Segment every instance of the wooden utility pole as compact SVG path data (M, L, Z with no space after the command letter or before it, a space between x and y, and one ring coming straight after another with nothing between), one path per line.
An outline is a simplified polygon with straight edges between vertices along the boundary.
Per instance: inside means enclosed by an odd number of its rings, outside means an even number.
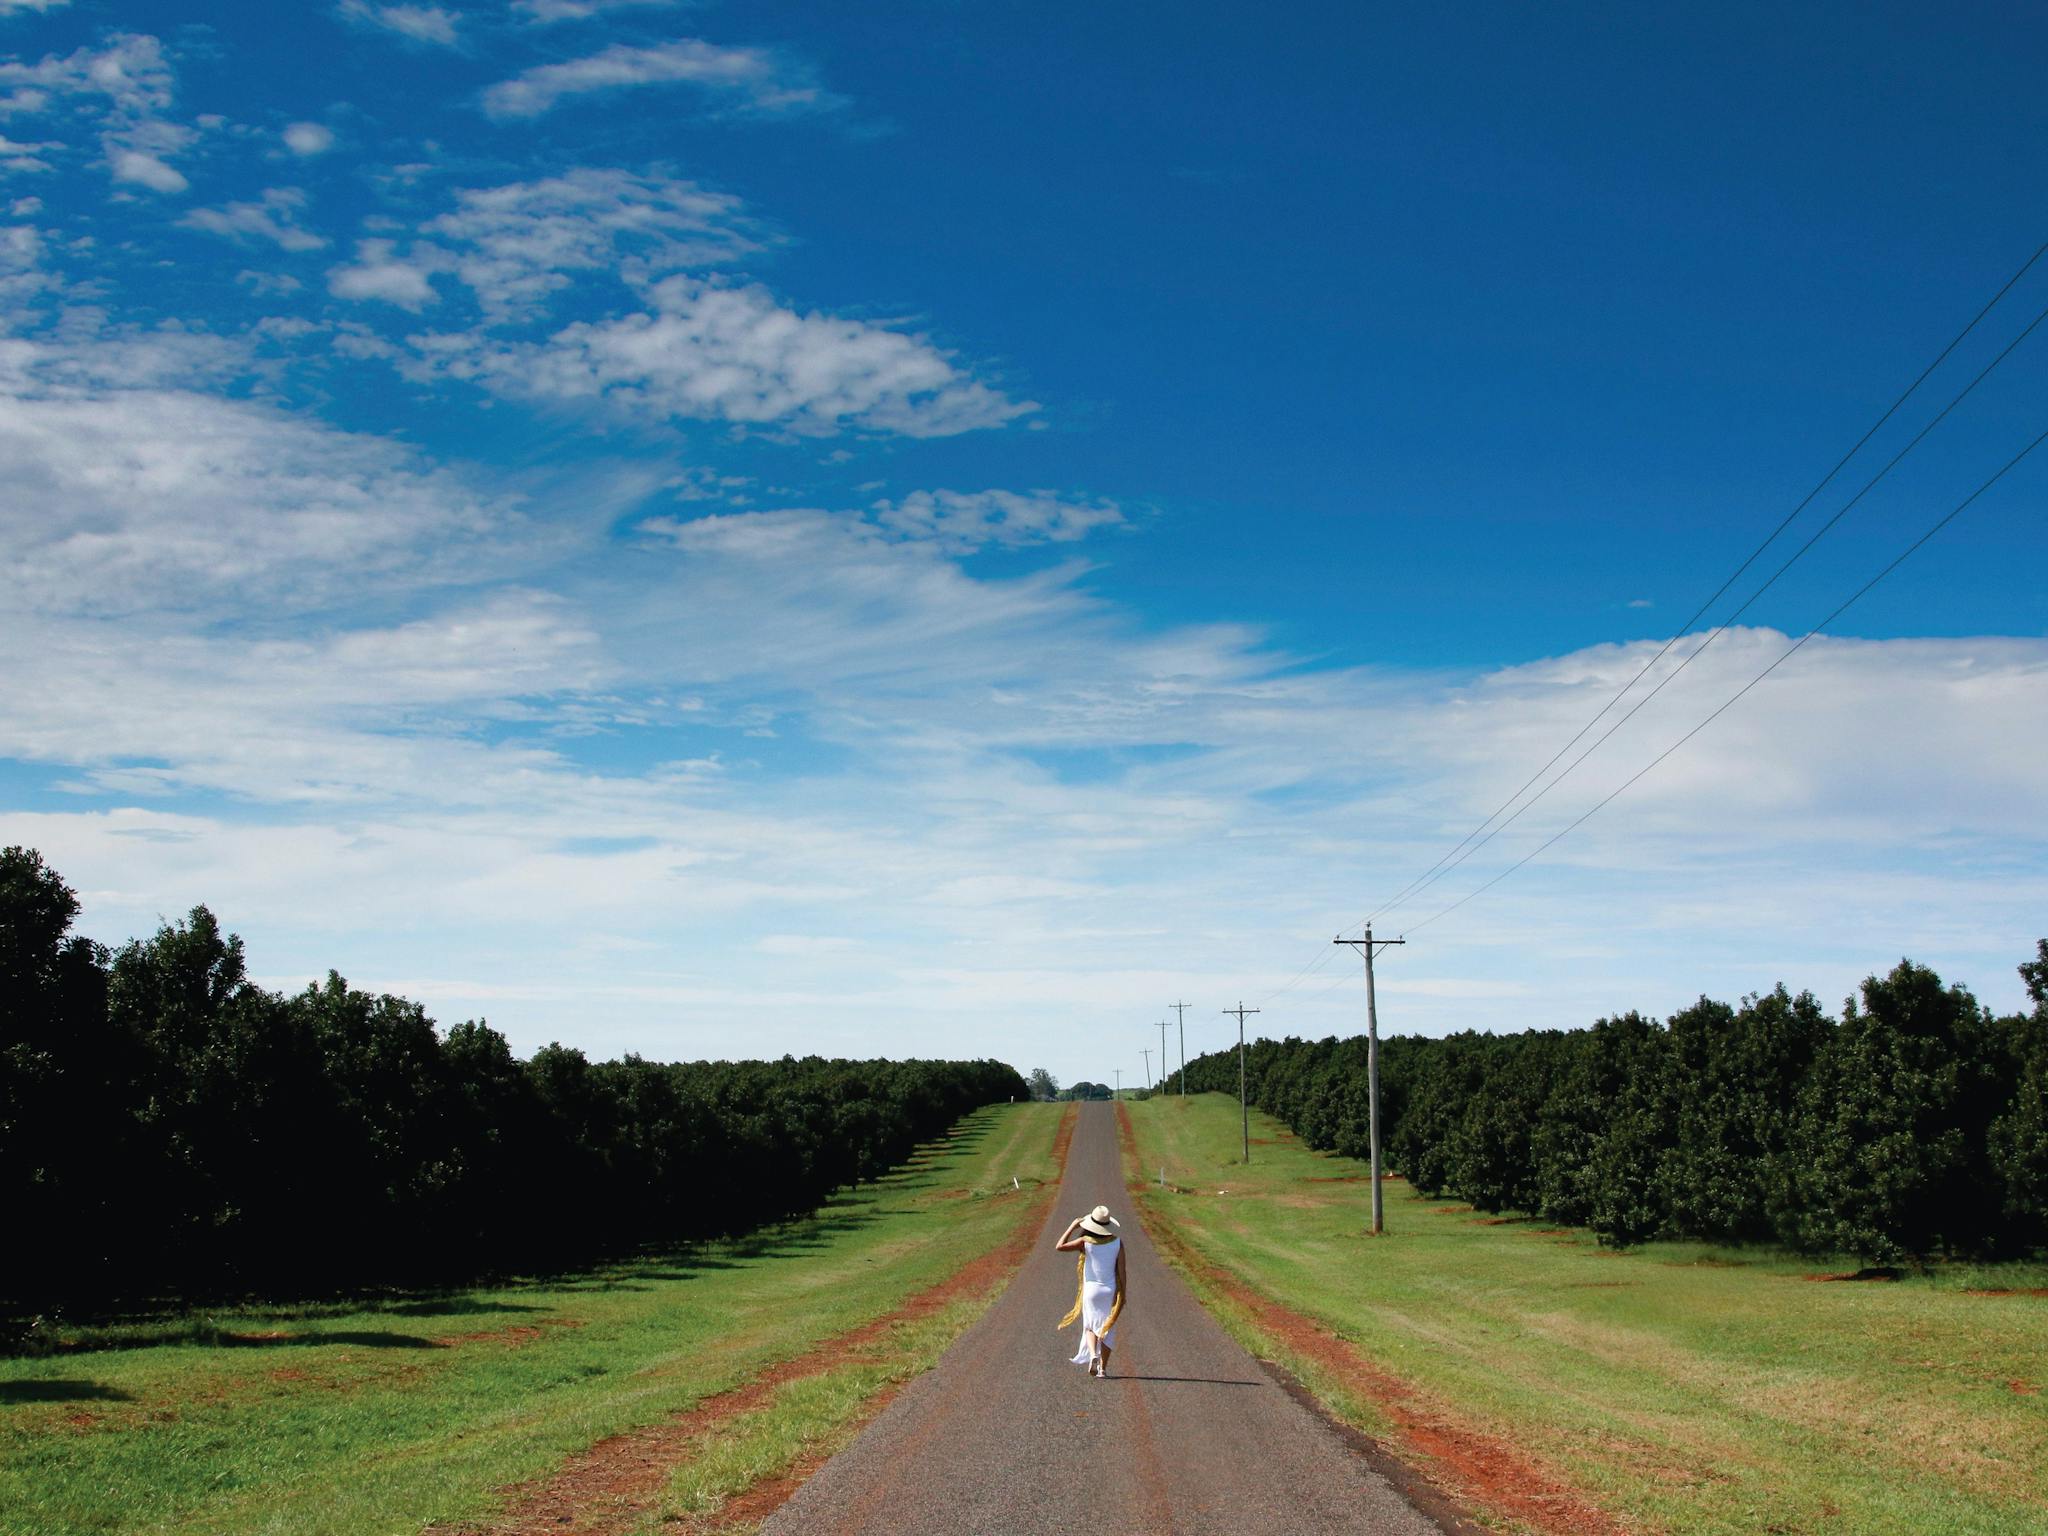
M1120 1069L1113 1069L1116 1079L1116 1084L1113 1098L1121 1099L1121 1073Z
M1176 1009L1179 1021L1180 1061L1181 1066L1180 1083L1180 1094L1184 1101L1187 1095L1185 1041L1185 1008L1191 1005L1185 1002L1177 1002L1171 1005Z
M1152 1080L1150 1060L1150 1048L1141 1048L1141 1054L1145 1061L1145 1080L1148 1087L1150 1087Z
M1248 1102L1246 1096L1246 1068L1244 1020L1247 1014L1255 1014L1261 1011L1255 1008L1247 1009L1241 1003L1233 1010L1221 1010L1226 1015L1235 1014L1238 1020L1240 1033L1240 1097L1243 1134L1243 1162L1248 1165L1249 1155Z
M1362 939L1350 940L1339 937L1332 942L1359 949L1364 956L1368 1002L1368 1054L1369 1134L1372 1194L1371 1201L1371 1232L1376 1236L1383 1233L1383 1204L1380 1129L1379 1040L1377 1029L1373 961L1375 947L1404 944L1406 939L1375 941L1368 924Z
M1162 1020L1159 1024L1161 1035L1159 1085L1163 1091L1164 1080L1168 1073L1168 1056L1166 1044L1166 1038L1167 1022Z

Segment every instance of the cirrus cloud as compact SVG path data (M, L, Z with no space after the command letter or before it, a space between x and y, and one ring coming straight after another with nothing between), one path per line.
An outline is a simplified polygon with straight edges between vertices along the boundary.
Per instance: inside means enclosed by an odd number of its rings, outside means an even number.
M345 19L390 31L419 42L452 47L458 44L457 28L460 18L458 14L440 7L411 4L373 4L366 0L341 0L340 13Z
M699 39L680 39L644 48L619 43L585 58L540 66L489 87L482 96L485 113L496 119L529 118L545 114L570 97L637 86L684 84L700 87L737 111L776 116L837 106L839 100L810 82L803 73L768 49L716 45Z
M721 420L818 436L851 429L927 438L998 427L1038 409L1034 401L1017 401L962 370L950 356L923 338L879 324L784 307L761 285L728 286L676 275L650 287L651 310L602 321L571 324L540 343L503 342L478 334L415 338L426 371L475 381L495 393L548 404L601 404L640 418Z
M296 218L307 202L304 192L294 188L267 188L258 201L230 203L221 208L194 209L178 221L185 226L239 240L253 238L271 241L285 251L308 251L326 246L328 240L301 227Z

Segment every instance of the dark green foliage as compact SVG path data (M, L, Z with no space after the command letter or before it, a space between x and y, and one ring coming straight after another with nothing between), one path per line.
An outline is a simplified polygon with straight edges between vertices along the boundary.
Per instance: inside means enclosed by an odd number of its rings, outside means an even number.
M1999 1028L2008 1058L2013 1091L1987 1134L1987 1151L1997 1179L2003 1216L2012 1224L2014 1241L2028 1246L2048 1242L2048 939L2038 942L2036 959L2018 967L2034 1007L2031 1014L2001 1021Z
M1674 1140L1663 1161L1664 1195L1675 1231L1733 1241L1759 1240L1779 1235L1789 1207L1789 1140L1798 1117L1800 1093L1817 1051L1833 1027L1810 992L1793 997L1782 985L1769 994L1747 997L1738 1011L1705 998L1667 1020L1665 1098Z
M1427 1197L1458 1196L1484 1211L1524 1211L1593 1230L1602 1242L1624 1247L1663 1235L1736 1242L1777 1238L1812 1251L1847 1252L1879 1264L1943 1253L1997 1256L2048 1242L2048 940L2020 970L2034 1005L2032 1015L1994 1020L1964 991L1909 963L1867 983L1837 1023L1809 995L1778 988L1733 1007L1704 998L1662 1025L1631 1012L1580 1030L1394 1038L1382 1043L1382 1143L1387 1161ZM1244 1068L1250 1101L1289 1124L1308 1146L1363 1158L1368 1148L1365 1040L1286 1040L1251 1043ZM1186 1076L1193 1091L1238 1092L1236 1047L1191 1060Z
M644 1247L733 1234L815 1209L835 1187L874 1179L971 1108L1025 1094L1024 1080L1002 1063L913 1061L590 1062L578 1051L553 1044L523 1062L481 1021L439 1032L417 1003L352 990L339 975L286 998L248 982L241 945L204 907L111 955L69 934L76 898L32 851L8 848L0 860L0 1183L19 1257L0 1280L0 1313L251 1294L302 1295L471 1280L490 1273L560 1269Z
M1843 1250L1886 1263L1935 1251L1981 1248L1997 1229L1987 1141L2001 1063L1992 1058L1993 1025L1966 990L1943 986L1933 972L1904 961L1886 977L1865 981L1862 1006L1849 999L1841 1024L1823 1046L1807 1079L1792 1147L1790 1234L1805 1247Z

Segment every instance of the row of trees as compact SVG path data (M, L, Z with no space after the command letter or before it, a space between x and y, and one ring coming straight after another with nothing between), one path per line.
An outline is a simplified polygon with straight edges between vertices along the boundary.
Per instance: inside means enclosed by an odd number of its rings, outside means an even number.
M1117 1096L1111 1086L1080 1080L1063 1089L1053 1075L1041 1066L1031 1070L1026 1079L1032 1098L1042 1101L1074 1101L1107 1100ZM1142 1092L1134 1090L1129 1096L1144 1096Z
M1019 1074L998 1062L796 1060L662 1064L635 1057L599 1063L558 1044L519 1060L503 1036L477 1021L440 1031L416 1002L353 990L336 974L292 997L250 983L241 944L205 908L113 952L71 933L76 897L32 850L0 852L0 1198L16 1257L0 1275L0 1310L30 1310L253 1293L307 1295L369 1287L457 1282L492 1273L557 1269L644 1247L734 1234L816 1208L835 1187L872 1179L973 1107L1026 1093Z
M1731 1005L1706 999L1660 1023L1631 1012L1581 1030L1391 1038L1381 1044L1383 1150L1423 1194L1458 1196L1484 1211L1519 1211L1590 1229L1615 1246L1661 1237L1782 1242L1806 1251L1852 1253L1881 1264L1941 1254L1995 1256L2027 1252L2048 1241L2048 940L2020 970L2033 1010L2000 1018L1925 967L1905 961L1830 1016L1810 994L1778 990ZM1248 1050L1248 1096L1315 1148L1367 1155L1366 1041L1260 1040ZM1189 1063L1190 1086L1236 1093L1237 1053L1230 1049Z

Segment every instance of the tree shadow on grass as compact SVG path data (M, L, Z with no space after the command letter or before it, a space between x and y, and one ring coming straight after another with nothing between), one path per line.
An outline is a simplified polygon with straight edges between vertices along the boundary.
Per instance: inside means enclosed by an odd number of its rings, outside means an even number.
M87 1401L106 1401L125 1402L135 1400L128 1392L94 1381L71 1379L18 1379L0 1381L0 1403L12 1404Z
M336 1345L386 1349L437 1349L446 1347L432 1339L384 1330L337 1330L302 1333L224 1333L215 1342L226 1347L272 1348L313 1347Z
M522 1313L543 1312L550 1309L538 1305L480 1298L472 1295L450 1295L403 1303L380 1309L394 1316L417 1317L465 1316L498 1313Z

